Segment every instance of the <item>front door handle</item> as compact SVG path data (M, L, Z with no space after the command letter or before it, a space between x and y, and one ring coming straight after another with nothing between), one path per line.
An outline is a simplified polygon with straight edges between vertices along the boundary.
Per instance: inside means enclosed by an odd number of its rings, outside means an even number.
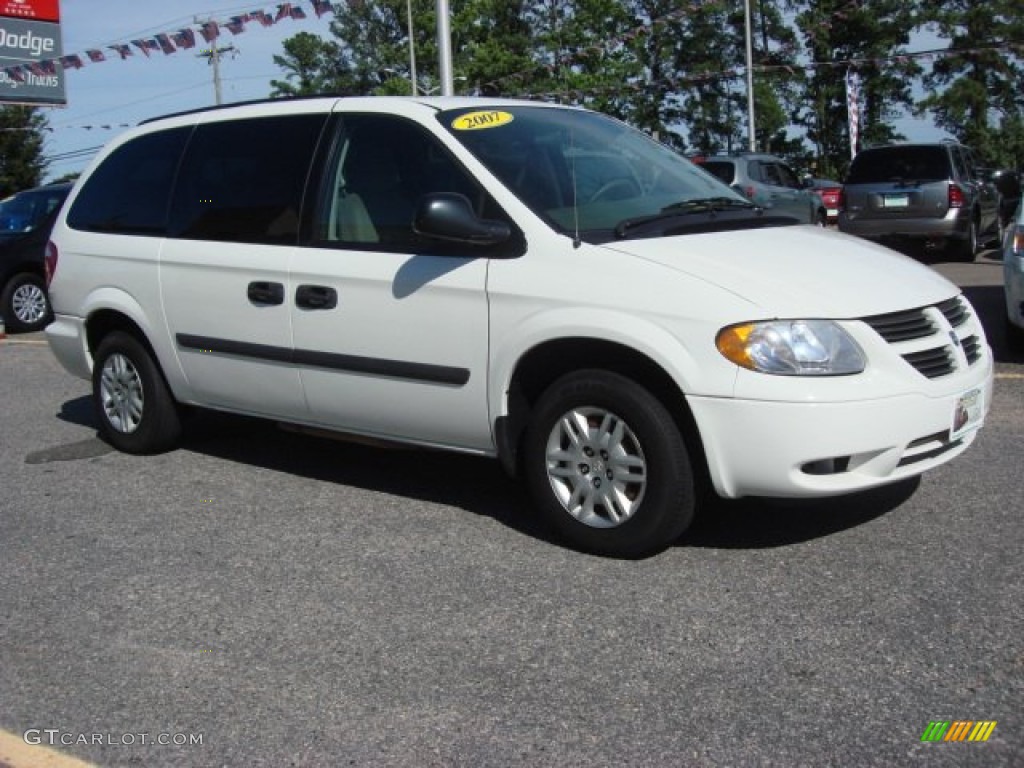
M308 309L327 310L337 307L337 291L329 286L313 285L299 285L296 291L295 302L297 307Z
M248 283L247 295L250 302L258 306L282 305L284 301L284 287L281 283L261 281L256 281Z

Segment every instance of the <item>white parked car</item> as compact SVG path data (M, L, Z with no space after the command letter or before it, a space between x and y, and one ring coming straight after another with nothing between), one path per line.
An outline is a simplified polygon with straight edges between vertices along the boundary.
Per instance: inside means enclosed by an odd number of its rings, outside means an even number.
M1006 326L1008 342L1012 348L1024 350L1024 204L1019 204L1013 218L1004 235L1003 256L1004 283L1006 306Z
M689 526L705 487L723 496L817 497L847 493L915 476L962 453L974 440L991 400L993 358L977 315L955 285L897 252L764 211L663 146L616 120L584 110L528 102L458 98L321 98L198 111L149 122L113 140L83 175L57 222L47 258L55 320L46 330L53 352L70 372L91 379L103 436L122 451L146 453L172 448L180 434L179 405L201 406L330 430L496 457L527 484L540 510L570 544L597 553L637 557L669 546Z

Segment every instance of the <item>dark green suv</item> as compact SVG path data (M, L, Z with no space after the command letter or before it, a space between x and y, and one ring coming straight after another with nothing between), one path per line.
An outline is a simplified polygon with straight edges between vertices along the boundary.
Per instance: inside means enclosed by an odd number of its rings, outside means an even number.
M965 260L973 259L982 243L997 240L999 232L998 194L990 180L980 172L971 149L954 142L896 144L866 148L854 158L845 181L841 198L838 224L840 231L875 240L917 240L929 246L947 249L953 257Z

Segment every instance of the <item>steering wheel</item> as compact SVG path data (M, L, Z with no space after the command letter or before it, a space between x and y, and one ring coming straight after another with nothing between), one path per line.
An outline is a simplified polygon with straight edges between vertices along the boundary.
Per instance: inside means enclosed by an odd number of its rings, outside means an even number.
M605 198L609 198L613 200L641 195L642 191L636 181L632 179L623 177L618 177L607 182L597 189L590 197L588 202L597 202ZM619 194L611 196L614 190L618 190Z

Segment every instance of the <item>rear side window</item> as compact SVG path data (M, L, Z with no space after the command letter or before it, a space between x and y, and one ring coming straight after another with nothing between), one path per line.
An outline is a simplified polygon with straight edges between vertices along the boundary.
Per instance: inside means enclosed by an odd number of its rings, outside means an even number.
M169 236L188 239L275 244L297 243L301 200L311 163L326 117L323 113L217 122L198 126L183 159L172 206Z
M876 183L881 182L936 181L950 179L951 171L948 152L944 146L894 146L883 148L863 151L853 159L846 184Z
M706 161L700 166L715 176L726 184L732 184L735 176L735 168L733 163L726 161Z
M191 128L184 127L140 136L117 148L85 182L68 214L67 224L74 229L97 232L140 235L162 236L166 229L170 192L176 169Z

